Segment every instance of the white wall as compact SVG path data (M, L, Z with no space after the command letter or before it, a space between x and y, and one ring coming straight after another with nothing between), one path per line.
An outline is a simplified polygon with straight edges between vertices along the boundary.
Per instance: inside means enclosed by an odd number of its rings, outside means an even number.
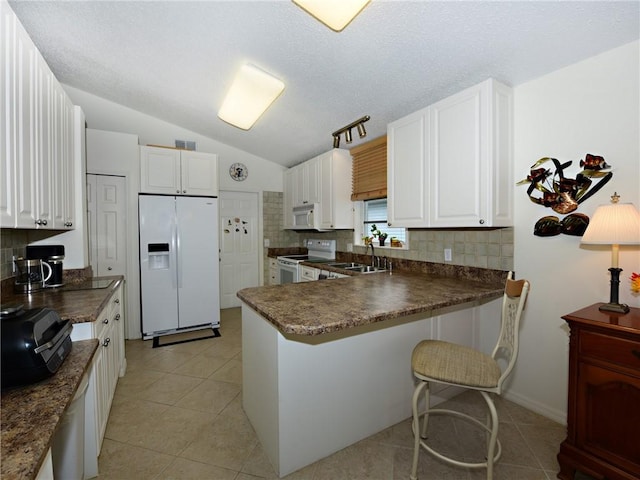
M91 129L87 129L87 173L96 174L116 175L126 177L127 213L126 230L127 248L126 299L127 309L125 337L130 338L141 338L140 316L139 271L138 230L138 196L140 172L139 165L139 148L137 135L127 134Z
M283 191L283 166L172 124L74 88L64 84L64 88L75 105L80 105L85 113L89 128L138 135L140 145L152 144L174 146L175 139L196 141L198 151L218 154L219 164L219 190L260 192L265 191ZM242 162L248 167L249 177L243 183L232 180L228 174L229 167L236 162ZM212 122L215 113L212 109Z
M515 182L526 177L532 164L542 157L549 156L563 161L574 160L567 172L573 177L579 172L579 161L588 153L602 155L612 167L613 177L605 187L581 205L577 211L591 217L598 205L608 203L615 190L621 195L621 201L640 205L640 120L639 42L636 41L552 73L515 88ZM559 421L567 419L568 330L561 316L597 302L607 302L609 298L610 249L600 247L580 248L580 238L563 235L543 238L532 235L534 223L543 216L556 214L550 209L534 204L528 199L525 185L515 188L515 248L514 263L517 277L531 280L531 292L522 326L520 355L508 396L519 403ZM620 301L636 307L640 307L640 297L631 295L629 279L631 272L640 272L640 251L635 247L621 247L620 267L624 269L621 276Z

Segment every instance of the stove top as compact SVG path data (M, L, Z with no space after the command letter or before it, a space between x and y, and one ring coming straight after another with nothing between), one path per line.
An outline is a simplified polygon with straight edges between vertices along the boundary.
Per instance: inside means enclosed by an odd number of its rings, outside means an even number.
M323 263L332 262L336 260L332 258L325 258L306 255L286 255L277 257L278 260L284 260L297 263L305 262L318 263Z
M309 239L306 243L308 250L308 254L284 255L276 257L279 260L298 263L305 261L308 262L321 263L335 260L336 240L325 240Z

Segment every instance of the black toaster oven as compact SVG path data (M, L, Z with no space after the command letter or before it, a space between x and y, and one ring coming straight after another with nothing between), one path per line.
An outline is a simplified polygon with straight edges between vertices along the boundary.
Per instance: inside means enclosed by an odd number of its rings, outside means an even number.
M62 320L56 311L49 308L38 308L27 310L18 310L9 314L3 314L1 320L1 385L3 389L35 383L52 375L58 370L70 352L72 347L71 335L72 327L70 320Z

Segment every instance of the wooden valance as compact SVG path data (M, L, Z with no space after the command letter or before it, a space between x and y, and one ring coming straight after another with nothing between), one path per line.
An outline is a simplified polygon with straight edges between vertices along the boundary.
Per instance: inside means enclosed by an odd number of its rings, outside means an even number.
M353 171L352 190L351 201L369 200L387 197L387 137L384 135L368 142L357 146L350 150L353 160Z

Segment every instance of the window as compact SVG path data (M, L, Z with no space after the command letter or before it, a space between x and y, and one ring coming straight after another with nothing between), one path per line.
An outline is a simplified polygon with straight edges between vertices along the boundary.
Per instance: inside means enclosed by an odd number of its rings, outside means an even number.
M390 239L394 237L401 241L406 245L406 228L389 227L387 223L387 198L370 200L364 202L363 216L364 218L363 236L371 236L371 227L374 223L380 231L388 234L388 241L387 245L390 245Z

